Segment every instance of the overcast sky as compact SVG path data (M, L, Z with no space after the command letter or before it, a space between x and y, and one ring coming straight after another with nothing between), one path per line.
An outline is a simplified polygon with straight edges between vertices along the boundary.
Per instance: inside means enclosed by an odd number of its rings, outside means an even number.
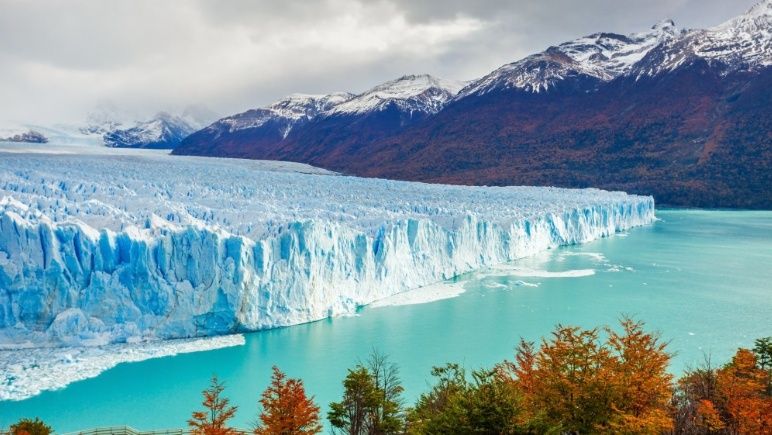
M628 33L645 30L662 19L671 18L681 27L709 27L746 11L755 0L440 0L216 1L100 0L88 1L0 0L0 122L82 122L86 114L100 106L111 105L141 118L162 110L178 111L190 104L203 105L223 115L258 107L292 92L323 93L340 90L360 92L378 83L409 73L426 73L459 80L475 79L499 66L563 41L598 31Z

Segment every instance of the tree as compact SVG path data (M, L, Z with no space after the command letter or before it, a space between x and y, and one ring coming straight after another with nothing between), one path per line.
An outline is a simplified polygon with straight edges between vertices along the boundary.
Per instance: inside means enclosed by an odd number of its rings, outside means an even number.
M449 363L442 367L434 367L430 373L436 379L436 383L430 391L421 395L414 408L408 411L407 424L407 432L411 434L460 433L469 428L465 411L462 404L462 399L468 392L470 388L464 369L457 364Z
M254 433L258 435L307 435L319 433L323 430L319 422L319 408L313 401L313 397L307 398L302 381L298 379L286 378L286 375L274 366L270 385L262 394L260 401L263 409L259 417L262 424L255 429Z
M766 337L755 340L755 344L753 352L756 356L758 363L760 369L767 370L772 370L772 337Z
M705 362L695 369L687 370L677 383L672 400L672 408L674 428L674 433L683 434L719 433L725 428L720 410L716 405L719 401L718 397L717 378L716 370L712 366L710 358L706 358Z
M672 383L673 377L666 371L671 357L666 351L667 343L662 342L658 334L646 333L643 329L643 323L625 317L620 321L624 334L619 334L606 327L608 337L607 342L612 354L611 379L615 392L613 407L614 411L610 424L611 431L618 433L657 433L671 430L673 425L670 416L669 404L673 393Z
M52 428L36 417L35 419L24 418L15 423L10 426L10 435L48 435L53 432Z
M675 428L677 433L712 434L772 434L772 398L768 392L769 372L761 368L754 353L747 349L738 349L731 362L718 370L709 365L687 373L679 382L674 396Z
M380 434L391 434L400 433L404 427L403 400L401 396L404 390L402 386L397 365L391 362L386 355L374 350L370 354L367 364L368 370L372 376L379 398L370 416L372 429L371 433Z
M331 403L328 419L333 427L351 435L362 435L372 433L370 417L378 405L381 395L370 372L363 365L357 365L354 369L350 369L343 383L344 387L344 395L341 401Z
M458 364L448 364L443 367L435 367L431 374L438 380L431 391L422 395L419 399L415 408L409 411L407 433L414 434L477 433L486 434L520 433L524 430L519 426L520 404L520 395L512 382L501 376L497 369L489 370L478 370L473 372L471 381L467 380L464 370Z
M187 421L193 435L234 435L238 433L235 430L227 426L227 421L233 417L237 409L237 406L230 406L229 399L221 396L225 388L224 384L220 383L217 377L213 376L210 382L210 387L202 392L204 399L202 404L206 410L193 412L192 418Z
M531 366L513 367L508 371L517 374L515 382L523 391L528 405L526 417L537 431L591 433L608 424L612 413L611 401L613 396L613 385L610 381L609 371L611 357L609 349L598 343L598 329L583 330L577 327L565 327L559 325L553 333L551 340L543 339L538 351L534 353L532 343L518 349L516 361L527 361Z
M758 367L754 353L747 349L738 349L730 364L723 368L718 370L717 379L717 387L724 405L724 411L728 417L725 421L727 426L733 433L764 434L772 433L772 398L767 394L768 372Z
M768 375L767 390L767 395L772 395L772 337L766 337L755 340L755 344L753 352L756 356L759 368L767 371Z
M359 363L354 369L350 369L344 383L344 396L341 402L331 403L328 419L333 427L350 434L384 435L401 433L404 427L403 402L401 395L403 391L399 377L398 367L389 361L387 357L374 350L366 363Z
M543 339L537 350L535 344L521 340L513 362L505 361L497 369L513 383L521 395L523 412L519 414L520 425L536 432L596 433L601 432L624 433L654 433L669 430L672 426L668 407L671 397L671 377L666 370L670 357L665 351L665 345L656 334L645 333L642 323L624 317L621 321L623 332L618 333L606 327L607 341L600 342L598 328L586 330L576 327L557 326L550 339Z

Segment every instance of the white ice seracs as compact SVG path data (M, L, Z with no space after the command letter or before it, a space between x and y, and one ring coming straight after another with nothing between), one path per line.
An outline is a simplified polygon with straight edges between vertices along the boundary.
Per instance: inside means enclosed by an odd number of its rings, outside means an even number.
M2 154L0 161L0 345L8 349L27 346L94 344L213 335L295 324L356 311L357 307L393 294L560 245L584 242L654 220L653 198L591 189L577 190L553 188L448 186L306 173L309 166L269 162L168 156L164 154L126 150L108 155L38 154Z

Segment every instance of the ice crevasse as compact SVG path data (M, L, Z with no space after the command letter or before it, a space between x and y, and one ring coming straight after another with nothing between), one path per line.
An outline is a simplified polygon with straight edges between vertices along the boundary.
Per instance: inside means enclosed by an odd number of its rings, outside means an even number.
M360 306L394 294L561 245L582 243L655 220L653 198L591 189L578 190L530 187L482 187L446 186L309 173L300 165L287 167L264 162L159 156L136 158L129 157L18 155L0 160L0 348L89 344L205 336L291 325L354 312Z

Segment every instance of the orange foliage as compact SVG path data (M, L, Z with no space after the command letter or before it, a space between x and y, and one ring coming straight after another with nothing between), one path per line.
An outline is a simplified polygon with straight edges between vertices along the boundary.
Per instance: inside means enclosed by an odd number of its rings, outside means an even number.
M726 411L728 415L728 425L735 433L750 434L772 434L772 397L766 394L766 389L769 373L758 367L755 355L748 349L739 349L733 358L731 363L717 372L717 384L718 390L724 401Z
M315 434L321 432L322 428L319 422L319 407L314 404L313 399L307 397L301 379L287 379L285 374L280 371L278 367L274 366L271 384L263 393L260 402L263 408L260 418L262 425L255 430L255 434L262 435L302 435Z
M623 328L622 335L607 329L609 337L605 343L600 342L598 329L584 330L577 327L558 326L550 340L543 340L538 350L530 343L521 342L514 362L506 362L499 366L500 373L509 376L522 392L524 409L521 423L535 431L594 433L656 433L673 429L668 407L672 392L672 376L665 371L670 358L658 336L643 332L643 323L624 318L621 323Z
M192 435L236 435L238 432L227 426L227 421L232 418L235 414L237 407L229 405L229 399L220 396L225 388L223 384L219 382L216 376L213 376L209 388L203 391L204 398L203 403L205 410L193 412L192 417L188 422Z
M698 426L710 432L718 432L726 427L722 420L719 412L711 401L706 399L703 399L698 402L697 409L697 413L699 421Z
M660 341L659 336L643 332L643 323L624 318L621 323L624 333L620 335L608 328L608 345L612 352L610 376L610 380L614 385L614 407L616 411L611 423L611 427L617 433L655 433L673 428L668 407L672 396L672 376L666 371L671 356L665 351L666 343Z
M688 373L679 382L678 391L674 398L675 408L676 428L678 433L757 434L772 434L772 398L767 390L770 374L759 365L753 352L746 349L738 349L731 362L724 367L716 370L708 366Z

